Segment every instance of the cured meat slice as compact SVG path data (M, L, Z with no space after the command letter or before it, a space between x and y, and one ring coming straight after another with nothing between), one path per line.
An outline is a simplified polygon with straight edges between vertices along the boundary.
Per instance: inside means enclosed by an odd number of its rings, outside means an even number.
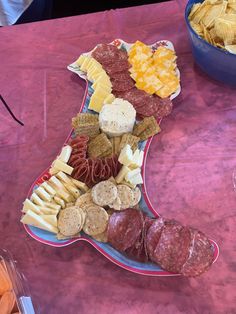
M143 223L143 219L142 212L132 208L130 208L123 211L113 213L109 219L108 230L108 242L116 249L122 252L126 251L129 248L133 246L139 237L142 231Z
M115 73L128 70L130 67L130 65L127 60L122 60L120 61L112 61L112 62L108 64L104 64L103 67L106 72L110 77Z
M146 241L146 247L147 253L150 259L150 260L155 261L154 258L154 252L158 243L160 239L162 230L164 226L164 220L161 218L157 218L151 225L147 232Z
M186 261L188 257L189 253L189 249L191 240L191 236L189 228L183 226L175 220L169 220L165 221L165 225L162 229L161 235L156 247L154 251L152 256L152 260L158 264L164 269L171 272L175 272L179 273L183 265Z
M172 110L173 106L173 105L170 99L168 98L166 98L162 99L158 97L155 97L155 101L157 102L157 108L158 108L155 115L156 118L162 118L170 114Z
M123 71L119 72L116 72L111 75L110 78L116 80L122 81L126 80L130 80L131 76L130 78L130 75L128 71Z
M139 237L133 246L126 250L126 254L130 257L135 259L141 262L147 262L149 258L147 252L146 246L146 242L147 232L150 227L154 221L155 220L143 214L143 226L142 231Z
M214 251L212 246L209 240L206 236L206 235L199 231L192 228L190 228L191 238L191 244L189 248L189 254L187 260L182 267L181 272L181 274L186 275L184 276L194 277L199 275L207 271L212 264L214 259Z
M114 61L118 59L119 59L119 51L117 47L113 45L109 44L101 44L96 47L96 48L92 53L92 57L97 60L97 61L103 65L105 63L109 61L110 62Z
M123 80L111 79L112 87L113 92L114 90L119 91L127 91L133 88L134 84L135 84L133 80L129 76L129 79Z

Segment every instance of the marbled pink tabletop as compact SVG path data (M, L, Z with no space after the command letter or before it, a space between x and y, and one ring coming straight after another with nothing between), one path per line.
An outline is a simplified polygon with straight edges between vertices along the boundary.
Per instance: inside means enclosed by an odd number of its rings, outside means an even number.
M236 167L236 90L222 85L210 79L195 66L191 53L184 20L184 1L165 3L104 12L62 19L0 28L0 61L1 65L0 92L18 117L26 124L23 128L10 118L4 108L0 105L0 197L1 201L0 218L0 246L11 250L28 279L34 300L38 303L43 314L114 313L215 314L236 314L236 239L235 235L236 217L236 194L233 189L232 178L233 171ZM67 70L66 66L77 58L81 52L88 51L100 42L109 42L116 38L121 38L128 42L133 42L138 39L149 44L162 39L170 39L176 47L182 83L182 93L174 102L175 106L172 115L163 121L161 133L152 141L147 168L147 186L152 203L163 216L176 218L184 223L200 228L220 245L220 256L209 272L196 279L177 277L170 278L146 277L128 272L111 263L86 243L76 243L64 248L54 248L40 244L28 236L19 221L21 205L33 181L51 162L59 151L70 129L71 118L78 112L86 85L81 79Z

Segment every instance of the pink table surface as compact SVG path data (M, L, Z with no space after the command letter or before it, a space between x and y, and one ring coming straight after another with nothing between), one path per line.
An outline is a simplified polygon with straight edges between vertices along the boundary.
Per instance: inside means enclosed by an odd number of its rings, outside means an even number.
M4 107L0 105L0 160L1 164L0 181L1 210L0 215L0 246L11 250L29 281L33 297L38 303L43 314L73 313L155 313L180 314L236 313L236 243L235 239L236 209L236 195L233 189L232 174L236 166L236 91L210 79L196 67L190 49L184 19L184 1L164 3L124 9L4 28L0 28L0 60L1 64L0 91L18 117L26 124L23 128L10 118ZM20 223L21 205L33 181L51 162L59 151L70 129L71 118L78 112L84 94L85 84L81 79L67 70L66 66L77 58L81 52L88 51L100 42L109 42L116 38L121 38L131 43L138 39L150 44L157 40L170 39L176 48L181 76L182 94L175 100L173 113L162 122L162 133L156 137L151 145L147 168L147 186L152 203L163 216L175 218L185 223L199 228L220 244L220 257L207 274L195 279L176 277L170 278L146 277L128 272L111 263L87 243L76 243L64 248L55 248L40 244L28 236Z

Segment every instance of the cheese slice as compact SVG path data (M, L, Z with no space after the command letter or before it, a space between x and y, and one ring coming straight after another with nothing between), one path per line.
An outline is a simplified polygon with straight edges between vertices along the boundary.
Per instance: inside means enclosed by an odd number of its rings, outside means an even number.
M133 158L131 164L128 166L131 168L139 168L141 167L143 162L144 152L138 149L136 149L133 155Z
M69 176L64 173L64 172L61 171L57 173L56 176L60 181L63 181L63 185L65 183L72 184L72 180Z
M115 100L115 96L113 94L109 94L104 100L104 104L110 104Z
M38 206L36 205L31 201L27 198L23 203L23 207L22 212L26 213L28 210L32 210L34 212L38 214L40 213L40 210Z
M34 192L31 196L30 200L37 205L42 206L44 206L44 203L42 199Z
M71 155L72 149L73 148L69 145L67 145L63 147L59 156L58 155L58 159L65 163L67 163L69 160Z
M51 184L52 184L53 188L57 191L57 189L63 189L64 186L63 185L55 176L52 176L49 180L48 182Z
M94 88L94 92L98 89L99 91L99 89L101 90L108 95L111 93L112 89L112 87L107 84L104 83L94 82L92 86L93 90Z
M57 215L41 215L42 218L51 225L57 228Z
M41 187L43 187L46 192L52 196L53 196L57 193L56 192L50 185L45 182L44 181L41 185Z
M107 74L106 73L103 69L99 69L101 70L95 73L93 73L93 80L94 82L98 80L100 76L101 77L103 75Z
M61 206L62 209L63 207L63 210L66 206L65 201L61 198L57 196L54 196L54 199L57 204Z
M40 211L40 215L57 215L59 212L59 210L56 210L51 208L43 207L39 207Z
M63 163L60 159L56 159L54 163L54 166L53 167L70 175L73 172L74 168L68 165L64 162Z
M95 93L93 93L90 99L89 105L88 109L92 110L96 112L100 112L103 106L104 102L104 100L106 96L102 97L99 98Z
M61 206L55 203L52 202L48 203L50 202L45 202L44 205L49 208L59 211L61 208Z
M58 189L57 192L57 196L64 200L67 203L75 201L74 197L64 189Z
M69 183L65 183L64 185L69 192L71 194L72 194L75 199L77 199L81 194L79 190L79 189L74 186L73 187L73 183L67 184Z
M91 58L87 56L85 56L85 58L83 62L80 67L81 70L85 72L87 71L87 67Z
M43 200L49 202L51 201L52 197L51 195L46 192L42 186L39 186L36 190L35 188L35 193Z
M115 179L115 180L118 184L122 182L124 179L126 175L130 170L127 166L123 165L121 169Z
M87 192L89 190L88 186L84 183L78 180L72 178L72 181L75 185L77 187L84 192Z
M128 144L126 144L121 151L119 156L118 161L122 164L126 166L128 166L132 163L133 159L133 153L130 145Z
M85 61L86 57L85 55L80 55L80 56L76 61L77 65L80 66L81 66L84 61Z
M26 224L34 226L39 228L53 233L57 233L58 231L58 229L54 226L53 226L47 222L41 217L32 211L30 210L22 217L21 222L24 224Z

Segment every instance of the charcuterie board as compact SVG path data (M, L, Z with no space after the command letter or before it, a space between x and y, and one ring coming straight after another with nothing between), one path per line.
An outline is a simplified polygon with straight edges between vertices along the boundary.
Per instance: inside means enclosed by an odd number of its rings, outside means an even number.
M83 232L80 236L69 239L58 239L55 234L29 225L24 224L25 229L31 237L42 243L56 247L63 247L78 241L87 241L112 262L125 269L140 274L154 276L176 276L180 274L165 271L155 263L147 262L143 263L132 259L115 249L108 243L104 243L96 240ZM141 197L139 205L143 212L150 217L159 217L159 213L154 209L148 196L145 183L145 169L148 152L153 136L147 140L141 141L139 143L138 149L144 152L143 161L141 171L143 182L141 186ZM79 75L81 78L86 80L86 88L80 111L82 113L94 113L89 108L89 107L94 90L90 81L88 81L85 74L75 62L67 67L69 70ZM38 188L42 183L47 181L51 176L49 170L50 166L38 177L31 187L31 188L28 194L29 199L34 190ZM150 46L154 49L162 45L168 47L168 49L174 50L172 43L168 41L161 41ZM129 49L131 45L121 40L116 40L112 43L120 48L122 47L127 50ZM214 251L214 263L219 256L219 249L217 243L211 240L211 244ZM76 135L73 129L65 141L64 146L66 146ZM173 99L178 96L181 90L180 87L172 94L170 98ZM179 70L176 69L177 76L180 76ZM91 55L90 51L87 55Z

